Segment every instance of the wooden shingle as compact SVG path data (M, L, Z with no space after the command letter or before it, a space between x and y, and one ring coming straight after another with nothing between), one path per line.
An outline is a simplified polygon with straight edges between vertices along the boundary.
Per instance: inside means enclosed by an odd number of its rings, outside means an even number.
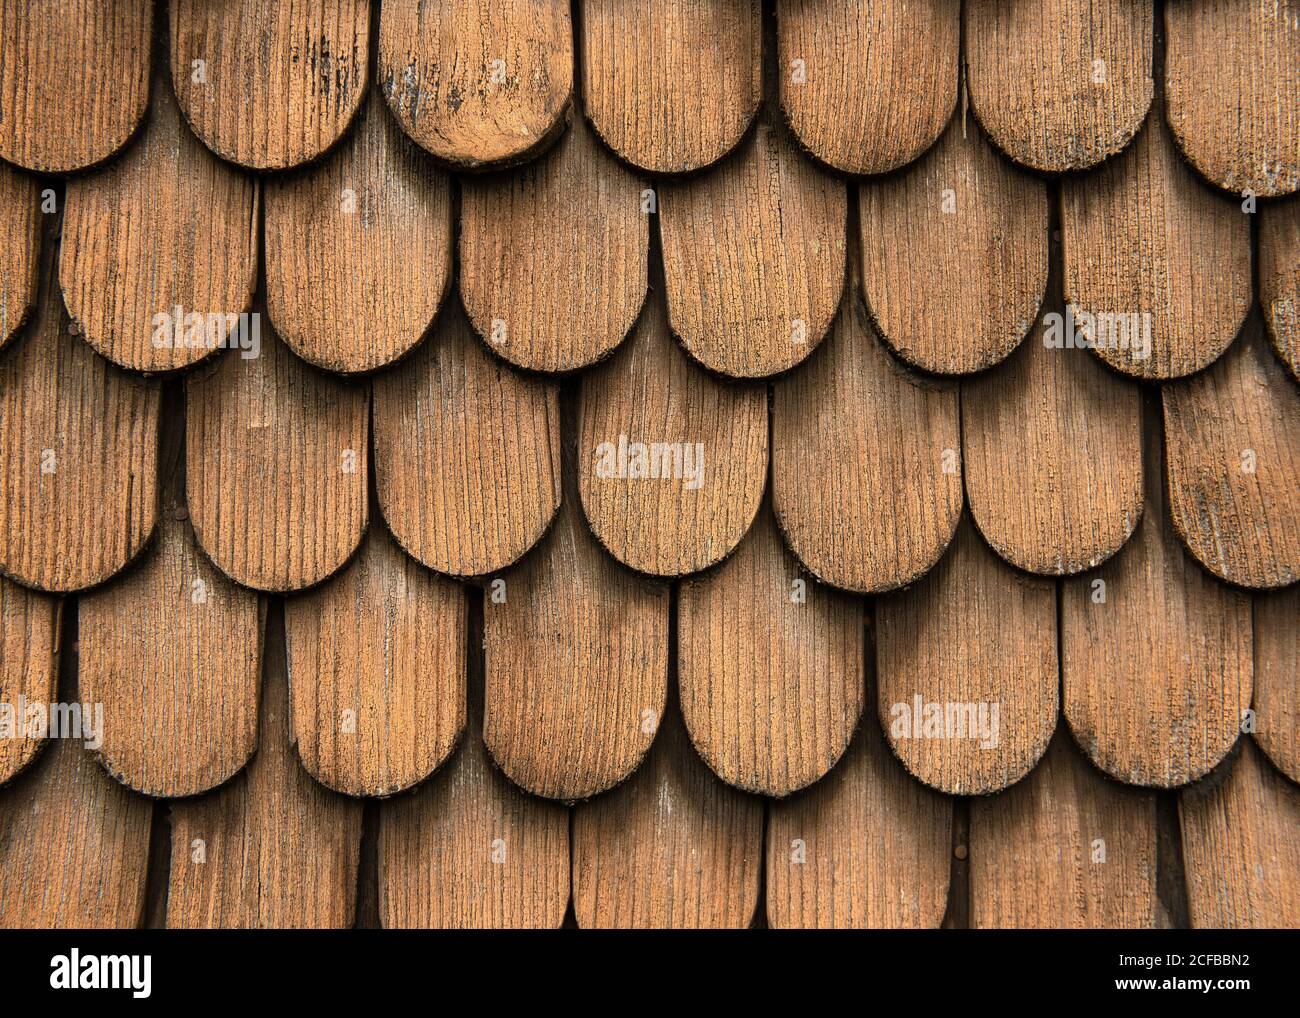
M1300 382L1300 197L1267 206L1259 212L1259 283L1261 304L1271 340L1279 356L1295 378Z
M863 293L876 329L899 357L922 370L948 374L974 372L997 364L1021 342L1037 317L1048 276L1048 193L1045 183L1017 170L994 151L973 119L955 118L932 150L905 172L862 184L859 198Z
M466 169L513 164L528 159L564 129L573 87L573 42L569 3L564 0L501 0L470 4L447 0L389 0L381 6L378 78L390 107L405 132L440 160Z
M1274 765L1294 781L1300 783L1300 680L1300 585L1293 585L1284 591L1255 595L1253 622L1255 682L1254 686L1255 740Z
M1042 757L1057 726L1059 700L1055 590L1050 582L1018 573L997 559L964 518L949 549L934 569L912 586L876 599L878 711L893 752L916 778L941 791L967 795L1000 791L1029 773Z
M662 292L654 291L627 344L606 362L583 375L579 403L577 471L583 507L594 534L611 554L633 569L659 576L681 576L715 564L735 548L755 518L765 485L768 453L767 398L761 385L720 382L692 362L670 335Z
M450 179L402 134L372 89L353 132L320 164L267 180L265 193L266 307L279 335L298 355L318 366L337 372L363 372L387 365L413 349L429 329L450 286L452 263L452 204Z
M701 169L718 160L738 143L756 113L762 97L761 68L762 28L759 0L648 0L638 3L602 0L583 6L583 35L579 42L584 101L589 119L605 143L631 164L654 173L683 173Z
M797 365L818 345L833 320L844 287L847 197L843 183L822 173L800 156L780 131L762 123L734 156L710 172L679 182L665 182L659 190L666 295L671 329L695 359L724 376L751 378L774 374Z
M0 157L37 173L67 173L84 169L117 154L140 124L149 100L150 55L154 5L152 0L62 0L38 3L10 2L0 5L0 37L7 59L0 63L0 141Z
M316 584L339 570L358 547L367 524L367 461L369 449L369 385L350 384L319 372L296 357L268 327L262 327L258 355L250 356L253 347L225 350L211 370L189 375L187 387L187 491L196 535L203 550L222 571L240 583L261 590L288 592Z
M782 107L800 143L822 162L850 174L882 174L912 162L939 137L957 99L960 7L944 0L861 2L857 0L782 0L777 5L779 82Z
M1162 388L1170 512L1177 532L1199 562L1221 579L1252 588L1280 588L1300 578L1300 486L1300 392L1264 341L1260 320L1252 315L1239 339L1205 372Z
M5 784L32 762L44 746L40 733L28 731L24 716L16 707L20 702L48 704L56 699L61 603L52 597L20 586L0 576L0 705L13 711L4 726L0 726L0 785Z
M1045 758L1023 782L995 796L972 801L970 823L970 873L971 927L979 928L1153 928L1156 918L1156 795L1108 782L1088 764L1065 732L1060 730L1049 747Z
M317 158L340 139L354 117L366 92L369 36L370 0L306 0L284 4L273 0L169 0L172 85L190 128L218 156L255 170L286 169Z
M102 355L127 369L155 372L186 368L213 354L215 347L205 342L189 342L207 330L190 331L188 315L224 316L219 328L228 335L235 317L250 310L257 274L257 180L218 159L205 149L184 123L168 85L163 79L154 85L154 99L139 139L122 157L97 172L72 179L68 183L59 276L69 313L87 342Z
M746 928L754 920L762 862L763 800L723 784L695 754L676 708L672 706L645 764L623 786L593 801L575 806L573 821L573 897L576 920L582 928Z
M577 370L597 362L622 342L639 314L646 296L651 194L647 197L643 182L604 149L580 116L550 153L516 172L467 177L462 182L459 288L468 314L477 331L499 356L525 369L556 372Z
M935 565L953 536L963 503L957 392L953 385L916 376L893 360L864 318L854 280L831 332L807 364L776 383L773 410L773 507L786 541L805 567L823 582L858 592L882 592L913 582Z
M490 356L474 334L457 299L446 305L431 337L404 363L376 377L374 385L375 470L379 504L390 528L404 550L431 569L457 576L479 576L512 565L537 542L551 522L561 499L558 386L518 373Z
M1186 375L1204 367L1223 353L1235 337L1251 306L1250 224L1239 203L1205 186L1185 165L1159 110L1154 110L1132 146L1091 174L1064 178L1060 189L1066 302L1097 321L1097 355L1116 370L1144 379L1165 379ZM1100 342L1108 337L1121 343Z
M519 566L488 584L485 600L486 696L483 738L497 765L518 785L535 794L566 801L591 797L621 782L639 766L658 729L667 693L669 592L666 586L631 574L601 550L584 523L575 499L568 491L550 533Z
M770 508L764 507L734 555L716 570L681 584L678 612L679 683L683 717L695 748L714 772L732 785L768 795L783 796L824 777L842 756L862 714L864 653L863 602L807 578L779 536Z
M972 0L965 8L966 68L972 106L996 145L1017 162L1047 173L1085 169L1124 149L1141 125L1153 98L1153 6L1143 0Z
M1300 6L1293 0L1188 0L1165 6L1167 107L1171 127L1187 157L1208 180L1229 191L1266 196L1294 193L1300 185Z
M430 572L400 551L383 525L376 522L369 530L354 561L324 585L286 600L285 619L293 730L300 758L310 774L328 788L354 795L387 796L415 785L447 759L465 723L465 596L459 585Z
M38 209L41 197L36 179L4 163L0 163L0 350L16 336L31 314L37 295L40 235L39 214Z

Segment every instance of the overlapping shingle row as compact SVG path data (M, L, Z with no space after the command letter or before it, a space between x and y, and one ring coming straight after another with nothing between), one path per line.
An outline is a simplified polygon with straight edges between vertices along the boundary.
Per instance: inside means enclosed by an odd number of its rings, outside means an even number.
M749 925L761 895L772 925L937 925L946 915L955 830L972 925L1152 925L1166 920L1156 894L1157 791L1178 788L1189 920L1202 925L1300 925L1300 626L1300 412L1295 335L1300 225L1300 6L1261 1L1172 3L978 0L958 4L782 0L773 25L747 0L500 0L492 3L218 0L149 2L0 3L0 459L0 698L103 704L103 742L95 748L0 739L0 923L129 925L142 920L151 796L172 800L168 925L347 925L355 920L364 797L387 797L378 810L378 919L388 925L558 925L570 904L579 925ZM59 613L72 607L79 646L57 684ZM940 738L926 727L956 704L981 731ZM1118 324L1124 343L1080 350L1075 334Z

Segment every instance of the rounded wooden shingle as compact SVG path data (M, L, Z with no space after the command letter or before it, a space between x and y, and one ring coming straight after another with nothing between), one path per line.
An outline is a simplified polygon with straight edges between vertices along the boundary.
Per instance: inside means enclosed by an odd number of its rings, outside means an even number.
M326 370L349 373L364 372L387 365L410 351L427 333L448 290L452 263L452 204L450 179L403 135L372 90L355 129L323 162L291 174L268 178L265 185L266 307L279 335L300 357Z
M376 377L374 413L376 472L379 505L390 528L405 551L432 569L455 576L478 576L512 565L537 542L551 522L561 499L558 387L521 374L491 357L474 335L457 300L451 300L441 313L433 336L404 363Z
M864 633L862 600L822 586L805 576L779 536L769 507L763 509L733 557L700 579L681 583L677 630L682 713L694 746L711 769L731 785L768 795L784 796L823 777L843 754L858 723L863 703Z
M18 702L50 704L56 700L61 603L45 594L19 586L0 576L0 702L13 710L12 727L0 741L0 785L5 784L29 765L44 746L44 741L39 732L28 730L25 715L17 713Z
M962 382L963 452L971 513L982 535L1001 558L1026 571L1047 575L1066 575L1092 568L1114 554L1130 536L1143 513L1139 391L1136 385L1110 372L1085 349L1045 345L1065 336L1068 323L1054 310L1033 328L1030 336L998 369ZM1051 298L1048 307L1060 308L1059 299Z
M554 372L578 370L597 362L622 342L637 318L646 296L649 241L649 203L641 181L599 145L589 128L579 117L552 151L528 166L512 172L469 177L462 180L459 287L470 321L499 356L525 369Z
M876 593L906 585L927 572L943 554L957 525L963 501L957 392L955 386L915 376L891 358L867 323L859 302L850 294L823 344L807 364L776 383L773 410L773 508L787 543L807 569L824 583L859 592Z
M1024 338L1036 318L1045 292L1048 270L1048 191L1044 182L1017 170L994 152L975 122L956 117L932 150L907 172L862 184L859 194L863 292L875 327L899 358L923 370L943 374L963 374L988 368L1005 358Z
M570 884L569 811L563 805L539 799L521 791L494 767L481 739L481 717L476 717L446 767L413 793L384 802L379 809L378 855L380 920L385 928L446 929L559 928L567 911Z
M124 155L100 171L68 181L59 277L69 314L84 337L101 355L132 371L157 372L186 368L211 355L216 346L195 340L206 337L208 319L220 315L220 332L228 335L235 317L250 310L257 271L257 184L254 178L215 158L185 126L168 85L160 81L140 138ZM186 325L190 315L204 316L204 329L194 330Z
M533 794L564 800L588 798L619 783L637 768L658 730L667 692L669 593L667 587L630 573L597 547L573 499L566 496L550 534L517 568L491 582L485 602L486 700L483 738L495 761L511 780Z
M1197 560L1215 575L1234 584L1260 589L1284 587L1300 578L1300 488L1300 392L1265 343L1258 319L1250 320L1238 341L1210 369L1186 380L1164 385L1163 396L1169 502L1174 527Z
M342 137L356 113L366 90L369 36L369 0L306 0L284 4L271 0L170 0L171 73L174 90L188 123L204 144L223 158L252 169L271 170L294 167L319 157Z
M764 806L763 799L740 792L720 781L696 756L677 713L673 709L644 765L625 785L595 800L575 807L573 819L573 902L577 924L584 929L680 929L747 928L753 920L759 894Z
M777 48L781 104L798 139L819 161L851 174L881 174L908 164L935 142L952 112L957 99L960 6L944 0L921 0L915 4L893 0L868 4L855 0L782 0L776 7L778 29Z
M639 3L603 2L584 5L580 48L584 102L589 119L605 143L628 162L653 173L686 173L713 164L740 142L762 100L762 29L760 0L647 0Z
M1213 183L1232 192L1271 196L1294 193L1300 185L1300 5L1293 0L1181 0L1165 6L1166 47L1165 80L1169 121L1182 149L1196 168Z
M1252 304L1250 223L1237 202L1204 186L1184 164L1159 110L1153 113L1132 146L1091 174L1066 177L1060 184L1065 297L1081 327L1092 324L1098 342L1094 350L1113 369L1144 379L1167 379L1193 373L1215 360L1231 344Z
M577 466L582 503L590 526L604 547L628 567L657 576L681 576L717 563L736 547L756 515L766 481L768 448L767 397L761 385L720 382L692 363L670 335L662 295L653 293L627 344L610 360L583 375L579 403Z
M34 307L37 295L40 240L40 218L38 210L41 199L37 179L0 162L0 349L4 348L27 321Z
M1252 690L1251 607L1248 596L1217 581L1194 563L1172 529L1164 491L1159 422L1152 413L1144 418L1146 510L1134 536L1119 553L1095 571L1067 581L1062 588L1061 633L1064 712L1077 742L1097 767L1126 784L1160 788L1177 787L1204 776L1226 756L1238 738Z
M942 923L948 896L951 850L952 800L915 781L889 752L874 716L865 719L844 757L824 779L793 797L770 804L766 844L766 906L768 922L772 928L934 928Z
M153 804L125 788L104 773L80 739L57 738L26 773L0 792L0 929L131 929L140 924L144 911Z
M39 173L71 173L99 163L119 152L137 128L148 106L153 10L153 0L59 0L55 2L7 2L0 6L0 43L7 57L0 65L0 158Z
M1059 704L1055 590L1052 582L1015 572L995 557L965 518L941 561L914 585L876 600L878 706L880 721L894 753L916 778L945 793L974 796L999 791L1024 777L1040 760L1057 726Z
M1294 585L1284 591L1255 595L1253 623L1255 680L1254 689L1255 741L1274 764L1295 782L1300 783L1300 683L1297 679L1300 675L1300 585Z
M564 129L573 90L573 42L569 3L564 0L494 0L488 3L465 3L454 0L389 0L381 5L378 77L389 106L403 129L417 143L443 161L464 169L509 165L528 159Z
M973 0L965 8L966 73L972 106L995 144L1017 162L1045 173L1086 169L1123 149L1139 129L1153 98L1153 6L1145 0Z
M1179 814L1189 913L1193 929L1294 929L1300 926L1300 828L1300 789L1272 769L1250 740L1243 740L1241 755L1227 765L1227 772L1184 790L1179 797Z
M198 794L222 784L246 764L255 749L265 607L259 597L223 576L199 549L189 522L179 518L184 510L173 506L163 513L156 541L138 566L109 587L85 596L78 605L81 697L105 705L105 734L98 755L110 774L130 788L149 796L172 797Z
M302 363L268 328L261 328L255 357L253 344L223 352L213 368L188 377L186 443L187 489L196 537L203 550L224 573L247 587L278 592L298 590L320 582L341 568L359 545L367 524L367 461L369 449L369 386L344 382Z
M135 558L151 535L158 517L157 463L160 403L160 385L131 376L102 358L72 332L54 281L52 259L48 260L34 321L0 358L0 572L31 587L63 593L102 584Z
M844 287L847 199L844 183L822 173L795 151L780 131L761 123L735 156L711 172L678 182L665 182L659 190L659 208L669 320L671 329L694 358L711 370L732 377L757 378L781 372L803 361L822 339L833 320Z
M1295 378L1300 382L1300 197L1264 207L1259 213L1259 280L1261 304L1271 340L1279 356Z
M1065 731L1057 733L1041 762L1024 781L995 796L973 799L970 810L970 926L976 929L999 928L1154 928L1156 919L1157 833L1156 795L1108 781L1085 761Z
M327 787L352 795L387 796L414 786L447 759L465 724L465 596L459 585L428 571L400 551L382 524L371 525L355 559L339 574L318 588L285 600L285 619L293 730L299 756L309 773Z
M349 928L354 921L362 836L362 803L337 794L316 783L301 766L293 750L282 627L269 626L257 751L248 767L229 784L211 795L177 801L170 809L171 845L165 926L172 929L211 928Z

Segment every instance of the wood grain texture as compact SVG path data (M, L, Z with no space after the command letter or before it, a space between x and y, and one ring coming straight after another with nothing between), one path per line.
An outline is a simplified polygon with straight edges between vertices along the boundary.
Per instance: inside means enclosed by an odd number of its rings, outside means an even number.
M564 800L586 799L619 783L638 767L659 727L667 693L669 592L666 586L631 574L601 551L582 520L574 499L566 495L551 531L533 553L503 578L502 601L494 604L490 587L485 603L486 701L483 738L495 761L511 780L533 794Z
M1097 570L1068 581L1062 587L1061 633L1065 716L1079 745L1097 767L1126 784L1163 788L1178 787L1205 775L1227 755L1241 731L1252 688L1251 607L1248 595L1219 583L1192 560L1175 534L1167 513L1159 422L1154 404L1143 417L1146 509L1143 520L1126 546Z
M764 507L734 555L714 571L680 586L677 628L680 696L684 720L694 746L709 767L725 781L746 790L780 797L820 779L836 765L853 735L863 707L864 606L860 598L843 595L806 577L780 538L769 507Z
M1300 382L1300 197L1269 205L1259 211L1259 281L1261 305L1272 343L1279 356L1295 378Z
M0 791L0 928L125 929L135 928L143 919L152 804L117 784L96 764L79 739L54 739L38 760L19 780Z
M770 803L766 843L766 906L768 923L775 928L939 928L948 899L951 845L952 801L913 780L888 750L875 718L866 718L842 760L825 779L789 799Z
M778 130L761 123L735 156L710 173L660 187L660 224L670 327L693 357L711 370L731 377L756 378L781 372L803 361L822 339L834 317L844 287L847 198L844 184L819 171L795 151Z
M169 928L346 928L353 923L362 830L362 804L322 788L302 768L291 746L291 723L281 626L270 626L257 752L247 769L226 787L204 797L177 801L171 808L171 852L166 921Z
M148 104L153 5L149 0L51 0L39 3L10 2L0 6L0 35L7 57L0 67L0 107L6 114L0 121L0 158L39 173L66 173L84 169L111 157L123 147L139 125Z
M875 328L900 358L928 372L961 374L986 369L1004 359L1028 333L1042 301L1048 276L1048 191L1045 183L1016 169L995 153L974 121L955 117L934 148L904 173L864 183L859 191L863 291Z
M1114 554L1129 539L1143 512L1140 410L1138 386L1110 372L1084 348L1046 347L1047 337L1060 332L1045 315L1034 327L1029 338L995 371L962 381L963 453L971 514L984 538L1003 559L1026 571L1048 575L1068 575L1092 568ZM1049 283L1048 313L1061 315L1059 283Z
M389 0L380 7L379 79L390 107L405 132L439 159L464 169L509 165L529 159L564 130L573 90L573 42L569 3L564 0L494 0L490 3L465 4L447 0Z
M450 179L402 134L372 89L355 130L320 164L266 180L266 307L279 335L300 356L319 367L338 372L364 372L389 364L410 351L427 333L450 286L452 259L452 204Z
M1167 5L1165 12L1166 40L1166 99L1170 123L1183 151L1202 174L1217 185L1233 192L1270 196L1294 193L1300 185L1300 4L1294 0L1191 0Z
M1282 588L1300 577L1300 487L1300 392L1265 344L1258 319L1251 318L1238 341L1208 371L1162 388L1170 512L1177 532L1199 562L1221 579L1250 588Z
M387 796L415 785L446 760L465 725L465 596L459 585L429 572L401 552L382 525L371 526L354 562L321 587L286 600L286 630L294 740L305 768L326 787L353 795Z
M762 97L761 66L762 30L759 0L653 0L632 4L610 0L584 5L580 52L584 101L589 119L607 145L630 163L654 173L682 173L698 170L718 160L739 142L757 111Z
M499 356L525 369L554 372L578 370L597 362L621 343L637 318L646 297L650 216L643 211L643 182L605 151L579 116L551 152L518 171L465 178L462 182L459 288L471 322Z
M285 169L315 159L336 143L348 128L366 91L369 32L369 0L309 0L297 3L277 3L272 0L169 0L172 84L190 127L206 145L223 158L257 170Z
M1043 760L1024 781L997 796L972 800L970 822L970 919L972 928L1154 928L1156 921L1156 796L1151 793L1108 782L1085 761L1063 730L1053 740Z
M894 753L915 777L938 790L962 796L1000 791L1025 776L1040 760L1057 726L1059 700L1055 588L1052 582L1014 572L994 556L964 518L948 551L934 569L913 586L876 599L878 705L880 721Z
M776 7L778 27L777 48L781 105L799 141L820 161L849 174L880 174L911 163L939 137L956 104L960 37L960 7L942 0L864 4L853 0L782 0Z
M0 702L13 712L0 730L6 734L0 741L0 786L10 781L33 761L45 744L37 732L28 732L24 710L19 708L20 703L50 703L56 700L61 602L37 591L29 590L0 577Z
M105 728L99 759L114 777L132 789L150 796L171 797L199 794L225 782L247 763L256 747L259 679L261 668L265 606L258 596L224 577L200 551L182 506L172 506L163 514L156 541L138 566L112 585L79 601L80 687L83 699L104 704Z
M817 354L800 370L776 383L773 410L773 507L787 543L809 571L825 583L860 592L878 593L908 584L929 570L946 549L959 519L963 502L956 386L916 377L894 361L874 334L857 299L855 278L839 315Z
M676 709L671 707L645 765L623 786L604 796L575 808L573 819L573 896L575 916L581 928L650 928L654 929L747 928L755 918L762 859L763 799L740 792L718 780L696 756Z
M1294 781L1300 782L1300 586L1294 586L1276 593L1255 595L1253 620L1255 681L1254 686L1254 707L1256 714L1255 741L1275 765Z
M1130 336L1128 349L1100 343L1094 352L1117 371L1145 379L1167 379L1186 375L1206 366L1228 349L1252 304L1250 223L1237 202L1205 187L1184 164L1159 110L1155 110L1130 148L1089 175L1065 177L1060 184L1065 297L1069 304L1093 316L1150 316L1145 318L1122 317ZM1144 330L1146 341L1134 343L1135 324Z
M721 382L694 365L670 335L662 294L652 295L627 344L603 364L583 375L579 401L578 438L578 477L583 508L597 538L612 555L635 570L658 576L675 576L695 572L720 561L736 547L756 515L766 482L768 451L767 400L762 385Z
M0 358L0 572L29 586L60 593L87 588L111 578L141 551L154 529L158 514L157 467L160 400L159 384L134 378L100 357L72 333L53 278L53 252L48 253L37 311L26 331Z
M37 180L6 164L0 162L0 349L4 348L27 321L34 307L37 295L40 240L39 213L40 191Z
M517 373L488 355L474 335L457 300L451 300L439 318L434 334L407 362L376 378L374 411L376 474L379 503L386 521L403 549L428 567L456 576L479 576L512 565L537 542L552 521L561 498L558 386Z
M1250 740L1243 740L1242 751L1224 773L1183 791L1178 799L1190 919L1194 928L1243 928L1294 929L1300 926L1300 840L1295 835L1300 826L1300 790L1270 767Z
M568 906L570 882L569 813L566 807L524 794L494 767L482 741L481 692L470 694L470 723L462 742L444 768L413 793L384 802L379 809L378 857L380 918L386 928L555 929L562 923Z
M68 181L59 275L69 314L85 338L99 353L123 367L153 373L188 367L213 354L216 346L181 342L157 331L156 314L173 318L178 305L184 314L237 316L250 310L257 273L257 181L211 155L183 123L168 83L159 80L140 139L119 159L99 172Z
M1085 169L1122 150L1139 130L1153 98L1153 6L1143 0L973 0L965 9L966 70L971 102L982 124L998 147L1017 162L1047 173Z
M350 384L305 365L267 328L261 329L260 356L245 358L243 349L224 352L213 369L188 377L186 446L187 488L196 536L203 550L224 573L246 586L269 591L295 591L320 582L341 568L359 545L367 524L367 460L369 445L369 385Z

